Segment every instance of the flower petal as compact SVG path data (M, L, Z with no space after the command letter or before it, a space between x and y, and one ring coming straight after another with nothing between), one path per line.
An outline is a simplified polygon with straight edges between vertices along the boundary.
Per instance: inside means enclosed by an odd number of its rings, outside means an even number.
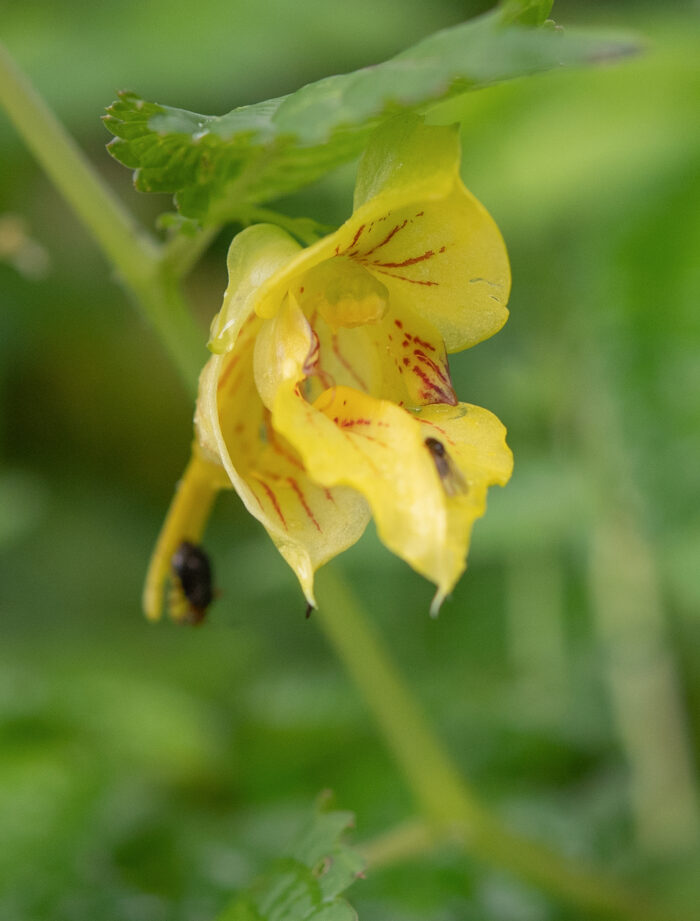
M416 116L402 116L384 123L373 135L359 168L353 217L335 232L297 255L292 261L259 289L255 309L263 317L275 316L288 289L301 296L304 274L319 263L337 256L350 257L371 271L386 286L392 299L396 298L437 327L449 352L461 350L495 334L509 316L506 306L510 289L510 271L505 246L496 224L483 207L462 184L459 174L460 147L456 128L427 126Z
M249 512L263 524L283 556L297 574L308 601L313 605L313 572L321 565L354 543L362 533L370 516L361 496L351 490L341 488L332 490L311 482L296 452L270 425L268 412L256 387L253 370L254 344L262 334L263 321L254 315L242 316L240 311L235 315L236 340L226 353L213 356L202 373L195 422L200 446L206 459L221 465ZM273 362L282 357L279 351L268 359ZM226 328L225 336L230 337L233 324ZM308 350L308 337L300 345Z
M418 406L435 403L445 403L456 405L458 401L453 389L446 352L440 333L433 325L401 302L399 298L393 298L390 310L380 323L367 326L365 332L371 343L373 352L380 357L383 371L381 396L403 406Z
M490 484L507 482L511 467L511 454L505 443L503 426L490 412L466 404L425 406L413 414L390 402L344 386L330 387L311 406L303 396L302 387L308 353L312 346L310 327L293 297L283 307L278 317L268 321L257 340L255 364L257 378L264 373L271 403L273 428L296 449L313 481L325 487L350 486L365 496L375 518L380 539L394 552L439 586L435 604L439 604L463 572L472 523L484 512L486 488ZM450 489L425 440L430 438L443 441L460 488ZM272 377L267 370L269 357L284 342L289 346Z
M439 442L445 450L446 465L433 459L435 472L445 494L448 519L445 552L448 562L441 579L433 579L439 586L430 612L436 613L445 597L451 590L466 566L466 560L473 523L486 512L486 489L492 485L505 485L511 476L513 465L512 453L505 441L506 429L496 416L483 408L469 404L461 403L456 406L434 405L422 407L415 415L420 424L424 445L432 438Z
M221 309L212 322L208 347L213 353L222 353L232 348L241 327L253 313L258 290L263 283L290 262L301 251L301 247L285 231L273 225L258 224L245 229L235 236L229 249L227 257L228 282Z

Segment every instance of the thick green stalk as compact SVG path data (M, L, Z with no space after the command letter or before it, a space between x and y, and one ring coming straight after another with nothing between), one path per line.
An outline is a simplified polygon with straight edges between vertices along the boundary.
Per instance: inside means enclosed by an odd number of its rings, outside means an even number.
M431 835L433 843L449 838L459 840L470 853L496 865L506 868L555 895L601 916L622 917L635 921L680 921L677 915L655 907L647 900L597 873L582 869L537 843L515 834L482 805L459 774L449 755L431 729L418 702L395 668L375 631L366 619L358 602L338 575L327 569L318 574L319 624L360 690L412 792L427 823L425 828L412 823L400 827L392 837L384 836L381 842L367 849L370 858L374 847L382 862L386 862L386 854L413 854Z
M17 68L4 47L0 43L0 106L4 108L19 134L57 188L97 242L123 282L156 330L190 391L194 391L199 371L204 361L204 334L192 317L177 287L161 269L160 247L154 239L142 229L102 180L76 144L21 71ZM195 347L201 342L201 350Z

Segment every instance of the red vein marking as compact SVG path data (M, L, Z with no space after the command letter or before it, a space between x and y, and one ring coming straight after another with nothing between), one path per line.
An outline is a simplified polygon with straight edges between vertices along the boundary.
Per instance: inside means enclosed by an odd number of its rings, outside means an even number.
M254 490L251 483L249 482L248 484L251 492L257 502L259 507L260 507L261 511L263 511L263 507L260 499L256 492Z
M357 430L352 433L354 435L375 443L388 450L392 450L390 446L383 440L364 431L360 430ZM366 460L370 460L367 456L363 454ZM372 464L376 470L376 466Z
M418 212L415 216L416 218L424 216L424 211L420 211L422 212Z
M332 338L332 346L335 354L340 362L351 375L362 389L366 392L368 392L368 388L365 382L341 353L338 341L337 333L333 333Z
M452 381L447 368L443 365L442 367L437 363L427 356L419 349L415 349L413 353L418 359L432 369L446 385L453 389Z
M403 324L399 319L395 319L394 322L395 326L399 329L401 329L403 328Z
M224 387L233 370L240 359L241 355L238 354L233 356L225 369L220 376L217 388L218 392Z
M427 349L430 351L435 351L435 347L431 343L421 340L418 336L414 336L414 340L415 344Z
M433 390L436 394L442 398L439 402L451 405L457 405L458 401L453 391L448 393L445 389L441 387L426 374L418 365L414 365L412 370L424 383L429 389ZM424 392L421 395L426 399L430 398L428 393Z
M409 357L405 356L403 359L403 365L407 367L410 365L411 361Z
M277 434L272 426L270 414L269 410L265 410L264 419L265 431L268 443L274 452L286 460L296 468L304 471L303 463L281 445L277 438Z
M443 434L448 443L454 446L455 443L450 437L446 430L432 421L427 419L419 419L419 423L429 425L438 430L442 434Z
M395 235L405 228L409 219L405 219L402 224L396 224L384 239L362 255L365 257L371 255L379 249L388 244Z
M276 497L273 491L264 479L258 479L270 500L284 527L287 531L287 524Z
M343 251L344 253L353 248L356 244L360 238L367 224L362 224L358 229L349 245Z
M447 247L443 245L439 250L439 254L443 254L446 250Z
M322 530L312 511L306 501L304 494L296 480L291 477L287 477L287 481L297 495L304 510L320 534Z
M375 260L371 263L373 265L385 268L396 268L409 266L426 261L435 256L435 252L433 250L429 250L419 256L409 258L399 262L387 262L383 263Z
M331 489L325 488L324 490L324 494L327 500L331 501L336 506L336 502L334 497L330 490Z
M373 424L379 427L389 427L390 423L380 420L374 420L367 418L355 418L353 419L346 419L340 422L339 424L341 428L350 427L356 425L371 425ZM338 417L335 417L334 421L338 422Z
M318 367L320 359L320 341L317 332L312 328L311 331L311 344L303 365L302 370L305 376L311 376Z
M396 279L406 281L415 284L426 286L437 286L440 284L434 281L413 279L403 276L397 275L377 267L376 271L380 274L383 274Z

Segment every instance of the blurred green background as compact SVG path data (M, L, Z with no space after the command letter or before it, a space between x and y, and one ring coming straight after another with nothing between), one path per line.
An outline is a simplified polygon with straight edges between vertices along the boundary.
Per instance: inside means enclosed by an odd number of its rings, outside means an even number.
M688 905L700 902L697 757L700 747L700 309L700 22L696 3L562 2L553 11L559 23L631 27L646 38L645 54L613 68L552 74L499 87L445 105L434 117L463 123L464 180L494 215L509 245L514 277L510 322L496 338L454 358L453 375L460 397L490 408L506 423L517 464L509 487L491 492L488 516L476 526L469 570L436 622L427 617L432 588L368 536L341 560L434 722L483 798L521 831ZM144 623L138 599L150 550L189 450L192 408L159 345L137 317L102 257L0 115L0 916L1 920L206 921L283 846L324 786L357 815L357 839L368 839L411 814L413 805L354 689L305 610L295 579L258 525L231 495L220 500L207 537L222 595L202 630ZM133 193L129 173L108 157L99 116L121 88L156 101L214 114L295 89L306 81L376 62L489 6L454 0L256 1L119 1L89 8L76 0L35 0L2 8L2 38L108 181L149 225L170 202ZM585 917L504 874L448 849L372 875L349 892L362 921L553 921ZM350 211L354 165L283 203L279 209L339 224ZM204 323L217 311L225 283L226 230L194 273L188 286Z

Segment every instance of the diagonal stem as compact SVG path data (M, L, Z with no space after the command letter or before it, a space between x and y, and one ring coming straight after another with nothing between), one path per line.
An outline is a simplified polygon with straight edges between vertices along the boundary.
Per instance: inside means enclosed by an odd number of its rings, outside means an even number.
M142 228L100 177L66 130L13 61L5 48L0 43L0 107L4 108L22 139L98 244L120 278L152 325L171 356L185 384L191 392L195 391L199 371L205 359L204 345L205 335L193 318L173 277L161 266L161 248L155 239Z
M465 781L428 723L421 707L391 661L384 647L346 583L336 574L326 569L317 576L320 605L318 623L361 692L413 794L424 819L423 823L407 823L368 849L368 857L377 854L380 862L386 862L386 856L414 854L429 841L434 845L447 839L457 840L473 855L509 870L555 895L602 917L621 917L636 921L681 921L678 915L656 907L646 898L596 872L581 868L536 842L511 832L501 820L483 806Z

